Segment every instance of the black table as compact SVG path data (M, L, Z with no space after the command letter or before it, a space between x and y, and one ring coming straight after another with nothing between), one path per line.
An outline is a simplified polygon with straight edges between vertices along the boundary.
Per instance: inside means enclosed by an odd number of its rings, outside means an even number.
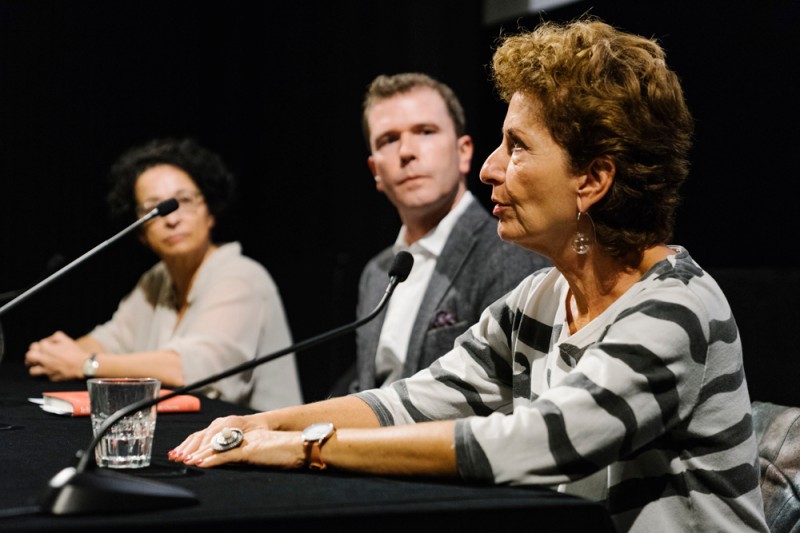
M251 411L219 401L202 398L200 412L158 414L152 466L126 472L132 475L146 477L190 490L198 497L199 503L173 509L97 515L53 515L36 512L34 505L49 481L60 470L75 463L76 452L88 446L92 436L89 417L70 418L46 413L27 399L41 396L42 391L86 388L83 382L54 383L29 377L20 363L7 361L0 365L0 424L11 424L15 429L0 430L0 532L23 531L179 531L211 528L227 533L247 527L287 526L293 529L330 526L339 532L343 527L436 529L450 528L471 532L480 528L514 528L524 524L529 531L572 531L613 532L604 506L538 487L483 486L432 480L364 476L335 472L284 471L240 465L205 470L169 463L165 455L189 433L205 427L217 416Z

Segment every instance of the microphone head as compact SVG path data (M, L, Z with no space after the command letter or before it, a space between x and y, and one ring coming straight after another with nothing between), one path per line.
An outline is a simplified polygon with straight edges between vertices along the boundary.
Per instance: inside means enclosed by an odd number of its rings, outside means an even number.
M389 277L392 278L392 277L396 278L398 283L406 280L412 268L414 261L413 256L408 252L402 251L395 255L393 262L389 271Z
M157 216L165 216L169 214L178 209L179 205L177 200L175 198L171 198L161 202L156 206L157 212Z

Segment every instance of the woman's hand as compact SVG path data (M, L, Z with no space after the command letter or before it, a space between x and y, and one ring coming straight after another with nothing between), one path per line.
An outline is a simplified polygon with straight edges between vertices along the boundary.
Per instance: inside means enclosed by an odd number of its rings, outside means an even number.
M178 462L183 462L189 464L195 464L196 459L207 456L211 453L216 453L211 446L213 437L225 428L240 429L245 433L259 429L269 429L263 420L257 420L253 415L248 416L228 416L215 419L207 428L189 435L182 443L168 453L169 459Z
M31 376L45 376L54 381L63 381L83 378L83 363L90 354L78 345L76 341L61 331L57 331L50 336L31 344L25 356L25 362Z
M181 461L186 464L204 468L217 466L229 463L245 463L253 465L276 467L286 469L293 469L303 467L305 463L305 455L303 447L302 433L297 431L276 431L260 428L245 431L241 445L230 450L222 452L214 450L209 439L203 439L201 446ZM171 451L170 458L176 461Z
M347 427L349 433L354 429L380 428L380 421L367 403L357 397L338 397L307 404L276 409L244 416L229 416L216 419L206 429L193 433L167 455L170 460L200 467L208 467L237 462L249 464L282 468L302 468L305 464L305 453L301 431L311 424L322 421L332 422L336 427ZM237 447L221 453L213 449L212 438L226 428L237 429L243 431L243 442ZM365 450L371 450L371 444L367 443L366 447L348 451L353 465L363 458ZM337 432L327 440L326 450L330 450L339 441ZM448 452L454 455L452 449L452 427L449 431ZM379 453L376 460L383 462ZM401 442L400 447L404 448L405 444Z

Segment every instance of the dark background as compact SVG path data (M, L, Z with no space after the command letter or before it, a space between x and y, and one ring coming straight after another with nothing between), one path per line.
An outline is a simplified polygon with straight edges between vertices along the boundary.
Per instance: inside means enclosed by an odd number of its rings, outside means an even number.
M484 24L481 0L293 0L289 2L224 1L0 1L0 292L27 288L43 274L55 256L71 261L114 234L105 206L106 170L125 148L159 136L191 136L220 153L239 178L241 193L237 234L246 254L263 263L279 285L295 339L303 339L353 320L358 276L367 259L394 240L400 223L391 205L374 190L360 128L360 103L366 85L375 75L409 70L424 71L450 84L462 98L476 150L469 186L488 207L488 189L476 179L481 163L498 142L504 109L487 78L492 44L500 33L533 27L539 18L565 20L588 11L621 28L659 39L681 79L697 126L692 168L674 237L708 270L755 268L777 275L797 266L797 80L800 73L799 2L661 1L585 1L500 23ZM6 339L5 365L20 364L27 344L59 328L76 337L107 318L153 258L131 235L2 316ZM352 335L299 355L306 400L318 400L353 358ZM786 286L785 299L796 316L797 283ZM766 314L785 315L786 309L765 309Z

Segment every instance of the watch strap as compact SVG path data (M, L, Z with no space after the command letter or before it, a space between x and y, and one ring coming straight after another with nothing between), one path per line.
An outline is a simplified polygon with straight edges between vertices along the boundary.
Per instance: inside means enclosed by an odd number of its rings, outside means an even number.
M306 451L307 463L308 469L323 470L327 468L327 466L322 459L321 452L322 444L326 441L310 441Z
M329 423L321 423L319 424L314 424L304 431L304 435L303 445L305 457L305 464L307 468L317 470L323 470L328 467L323 460L321 455L322 447L336 431L335 427ZM326 433L320 435L319 430L325 428Z

